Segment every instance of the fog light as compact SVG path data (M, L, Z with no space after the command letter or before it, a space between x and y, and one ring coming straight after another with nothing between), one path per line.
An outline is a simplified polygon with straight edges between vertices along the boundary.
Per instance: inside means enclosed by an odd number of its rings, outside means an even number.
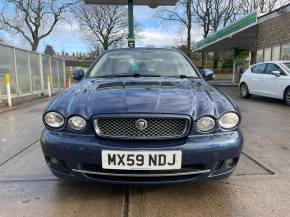
M232 168L234 163L234 159L227 159L226 161L225 159L224 165L227 169Z
M58 164L58 160L55 158L51 158L50 161L51 164Z

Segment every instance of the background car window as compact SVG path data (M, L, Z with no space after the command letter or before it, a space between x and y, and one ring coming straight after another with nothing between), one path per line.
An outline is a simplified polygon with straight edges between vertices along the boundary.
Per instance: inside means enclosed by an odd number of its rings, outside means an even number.
M256 65L252 67L252 72L256 74L261 74L265 73L265 70L266 64L258 64L260 65Z
M278 71L282 74L284 74L283 70L277 65L275 64L269 64L267 65L266 74L272 74L273 71Z

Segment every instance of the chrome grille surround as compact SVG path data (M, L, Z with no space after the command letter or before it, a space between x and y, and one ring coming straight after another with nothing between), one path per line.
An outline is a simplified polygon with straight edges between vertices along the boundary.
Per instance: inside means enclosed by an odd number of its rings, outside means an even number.
M162 139L166 139L181 138L187 136L190 130L191 122L191 118L186 115L178 115L156 114L131 114L133 115L125 114L114 114L112 115L99 115L94 117L93 120L95 131L98 136L106 138L125 139L145 139L149 140ZM143 120L147 121L147 128L141 130L136 127L136 120Z

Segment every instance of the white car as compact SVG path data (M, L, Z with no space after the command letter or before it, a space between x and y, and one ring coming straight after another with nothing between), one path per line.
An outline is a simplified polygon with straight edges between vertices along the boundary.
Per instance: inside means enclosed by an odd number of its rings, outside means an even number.
M253 65L243 73L240 81L239 88L241 97L246 98L250 97L251 94L263 96L285 100L286 104L290 106L290 61L274 61L272 62L265 62Z

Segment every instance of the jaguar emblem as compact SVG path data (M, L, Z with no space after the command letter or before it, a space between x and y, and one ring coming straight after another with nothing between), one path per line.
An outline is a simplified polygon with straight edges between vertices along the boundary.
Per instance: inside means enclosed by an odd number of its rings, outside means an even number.
M145 130L148 126L148 124L146 120L142 119L139 119L137 120L135 125L137 129L143 131L141 130Z

